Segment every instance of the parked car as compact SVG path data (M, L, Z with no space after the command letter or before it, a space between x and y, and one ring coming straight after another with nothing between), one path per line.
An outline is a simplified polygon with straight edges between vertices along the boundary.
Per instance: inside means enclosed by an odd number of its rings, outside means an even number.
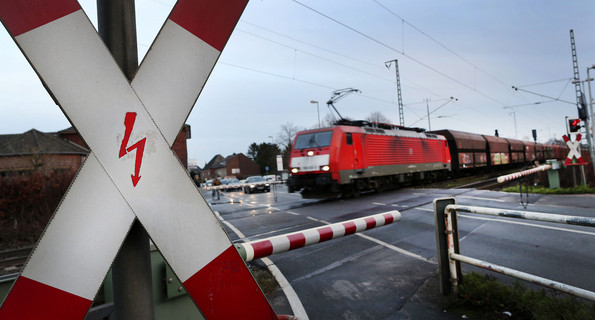
M245 182L247 185L244 186L244 193L263 192L270 192L270 184L266 182L266 180L261 176L252 176L248 178L247 178Z
M234 179L233 178L229 179L223 179L221 184L225 186L223 190L224 191L238 191L242 190L241 186L239 185L240 181L238 179Z

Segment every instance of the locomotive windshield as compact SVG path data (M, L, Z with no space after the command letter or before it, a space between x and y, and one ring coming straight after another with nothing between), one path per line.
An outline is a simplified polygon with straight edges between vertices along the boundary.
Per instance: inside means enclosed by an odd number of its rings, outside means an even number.
M329 146L331 141L332 131L325 131L323 132L308 133L306 134L298 135L296 140L295 147L296 150L300 149L315 148L325 147Z

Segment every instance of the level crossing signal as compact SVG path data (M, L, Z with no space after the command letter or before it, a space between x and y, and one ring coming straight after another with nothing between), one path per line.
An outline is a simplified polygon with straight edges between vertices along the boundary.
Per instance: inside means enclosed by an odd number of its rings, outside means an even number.
M571 118L573 119L568 118L570 119L567 119L567 128L569 133L571 134L575 134L580 132L581 126L581 120L576 118Z
M176 3L132 81L126 78L76 0L30 1L0 1L0 20L48 89L90 148L88 156L0 308L0 319L84 319L122 243L135 220L140 221L152 240L206 319L279 319L247 268L221 224L171 150L174 141L249 0L183 0Z

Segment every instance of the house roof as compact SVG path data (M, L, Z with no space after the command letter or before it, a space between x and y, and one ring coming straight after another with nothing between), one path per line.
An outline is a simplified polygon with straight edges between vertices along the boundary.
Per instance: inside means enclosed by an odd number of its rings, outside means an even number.
M54 134L41 132L35 129L32 129L22 134L18 134L0 135L0 156L12 156L38 154L74 154L87 155L89 150L59 137Z
M212 158L202 170L213 169L221 168L226 166L225 158L224 158L219 154L218 154Z

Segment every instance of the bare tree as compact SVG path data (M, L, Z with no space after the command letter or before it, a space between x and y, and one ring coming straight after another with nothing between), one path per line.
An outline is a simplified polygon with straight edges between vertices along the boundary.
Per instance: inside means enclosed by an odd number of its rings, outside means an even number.
M281 147L285 147L287 144L291 145L292 142L297 132L301 130L291 122L285 122L287 123L281 125L281 130L277 135L277 142Z
M384 123L390 123L391 121L379 111L374 111L376 112L372 112L369 116L364 119L369 122Z

